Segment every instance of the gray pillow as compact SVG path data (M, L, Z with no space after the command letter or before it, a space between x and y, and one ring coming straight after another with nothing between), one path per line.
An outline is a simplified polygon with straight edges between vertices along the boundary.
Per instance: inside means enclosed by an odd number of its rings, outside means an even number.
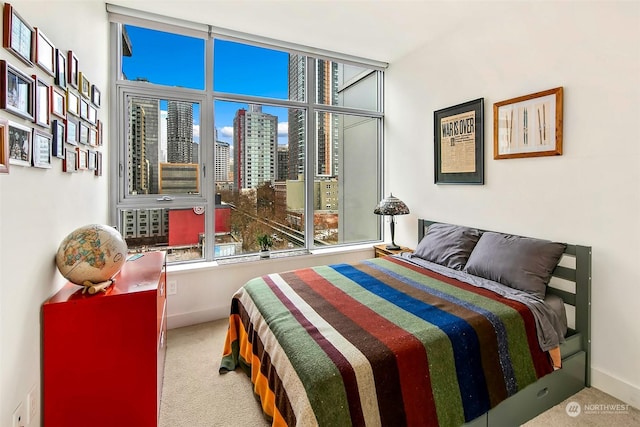
M481 234L479 230L471 228L456 225L440 223L435 223L429 226L426 234L420 242L414 252L414 256L454 269L459 270L463 269L474 247L478 241Z
M547 285L553 271L566 248L566 244L537 239L510 235L492 232L484 232L470 256L465 268L468 273L501 283L507 286L530 293L542 299L545 295Z

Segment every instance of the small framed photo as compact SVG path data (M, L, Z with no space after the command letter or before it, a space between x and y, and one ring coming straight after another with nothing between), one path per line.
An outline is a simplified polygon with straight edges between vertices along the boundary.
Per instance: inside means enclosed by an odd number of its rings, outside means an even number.
M75 119L68 115L66 122L66 133L65 142L72 145L77 146L79 139L79 121Z
M91 105L88 105L87 110L87 121L94 125L97 125L97 111L95 107Z
M59 158L64 158L64 151L66 135L66 126L63 120L58 119L54 119L52 122L52 156Z
M103 122L99 120L97 120L97 144L98 146L102 146L104 144L103 137Z
M0 173L4 174L9 173L9 149L8 126L8 120L0 117Z
M0 108L5 109L10 112L21 117L29 120L33 120L34 116L33 100L34 82L33 78L25 74L14 68L4 60L0 60L0 92L5 96L0 96Z
M99 108L101 105L101 94L100 90L95 86L97 85L92 85L91 90L91 101L95 106Z
M75 149L67 148L65 150L65 157L63 163L63 171L65 172L72 173L77 171L77 154Z
M434 136L435 184L484 184L484 99L481 98L439 110L434 112Z
M33 154L32 163L34 167L43 168L51 168L52 135L41 131L37 129L33 129Z
M59 87L63 88L67 87L66 81L67 79L66 75L67 69L66 60L66 56L60 49L56 49L56 65L55 82Z
M85 122L80 121L78 131L79 129L79 142L82 144L88 145L89 144L90 136L90 130L89 126L84 123Z
M98 133L97 128L90 127L89 130L89 145L94 146L94 147L98 145Z
M79 116L80 112L79 107L80 109L80 98L71 88L67 88L66 94L67 108L67 113L72 114L75 116Z
M77 169L80 170L86 170L88 167L88 150L78 147L76 148L77 158Z
M40 126L49 127L50 123L51 102L50 97L51 93L51 89L50 85L36 75L31 76L35 82L35 106L34 122Z
M96 168L97 152L93 150L89 150L88 153L88 167L87 165L88 170L95 170Z
M556 88L495 103L494 108L494 159L502 159L562 155L563 94L563 87Z
M102 176L102 153L98 151L96 153L96 166L95 173L94 171L95 176Z
M15 10L10 4L4 2L4 8L3 12L4 16L3 39L3 46L11 52L28 66L33 66L33 50L35 31Z
M35 54L36 64L51 76L55 76L56 68L56 60L57 62L56 54L57 50L53 44L43 33L38 27L35 28L36 42Z
M69 85L76 89L78 88L79 74L79 62L77 57L73 51L68 51L67 58L67 81Z
M80 117L83 119L88 120L88 116L89 102L83 98L80 98Z
M32 144L32 128L13 122L9 122L8 125L9 147L9 159L11 164L23 166L31 166Z
M89 81L86 77L82 72L79 72L78 89L82 96L86 97L87 99L91 99L91 85Z
M67 105L66 98L66 93L61 91L55 87L51 85L51 113L56 116L62 119L65 119L67 115L67 111L66 106Z

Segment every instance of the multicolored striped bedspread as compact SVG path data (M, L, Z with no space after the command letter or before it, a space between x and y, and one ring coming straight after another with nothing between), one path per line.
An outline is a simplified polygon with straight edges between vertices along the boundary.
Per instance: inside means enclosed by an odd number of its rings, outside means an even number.
M232 299L229 327L220 369L221 374L241 366L249 374L264 411L274 426L376 426L458 426L473 419L553 370L548 354L539 349L534 318L525 305L488 291L439 274L395 257L369 259L355 265L339 264L296 270L252 279Z

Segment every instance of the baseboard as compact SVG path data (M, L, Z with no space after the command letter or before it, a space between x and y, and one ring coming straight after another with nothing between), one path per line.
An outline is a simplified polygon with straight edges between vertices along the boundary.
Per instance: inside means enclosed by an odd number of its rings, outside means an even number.
M637 409L640 409L640 388L632 385L622 380L597 369L593 368L591 370L591 385L596 388L624 402Z
M218 312L215 310L210 309L170 315L167 316L167 329L173 329L208 322L228 317L229 307L226 307L226 313Z

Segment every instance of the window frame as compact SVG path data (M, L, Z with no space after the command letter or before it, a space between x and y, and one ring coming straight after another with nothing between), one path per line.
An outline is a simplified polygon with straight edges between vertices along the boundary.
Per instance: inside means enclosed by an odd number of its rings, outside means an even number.
M384 71L386 64L318 50L248 35L209 26L207 31L202 31L203 25L174 20L170 18L153 16L154 20L147 19L146 13L128 10L125 16L118 6L108 5L111 23L110 45L111 59L110 75L113 83L111 87L111 99L115 100L115 106L110 109L110 129L118 147L110 152L115 158L110 161L110 216L112 223L121 226L119 213L121 209L162 207L171 209L205 206L205 243L203 258L192 262L214 261L215 199L215 101L222 101L299 109L305 112L306 130L304 177L305 181L305 252L314 250L313 198L315 173L316 112L335 113L367 117L377 120L378 136L376 146L378 162L376 166L378 173L376 186L379 199L382 195L384 155ZM199 195L171 195L172 201L161 201L158 195L127 195L126 150L128 146L128 119L125 101L127 96L134 96L185 101L200 104L200 153L199 157L201 186ZM306 56L305 101L298 101L214 91L214 44L216 39L232 41ZM205 39L205 82L203 90L174 87L139 81L125 80L122 71L122 30L125 24L192 37ZM336 105L318 104L316 94L316 76L314 71L318 60L355 65L369 69L343 83L343 87L355 84L375 72L377 81L377 111ZM350 246L366 242L332 244L331 247ZM378 241L382 233L382 224L379 220ZM291 250L299 252L300 248Z

